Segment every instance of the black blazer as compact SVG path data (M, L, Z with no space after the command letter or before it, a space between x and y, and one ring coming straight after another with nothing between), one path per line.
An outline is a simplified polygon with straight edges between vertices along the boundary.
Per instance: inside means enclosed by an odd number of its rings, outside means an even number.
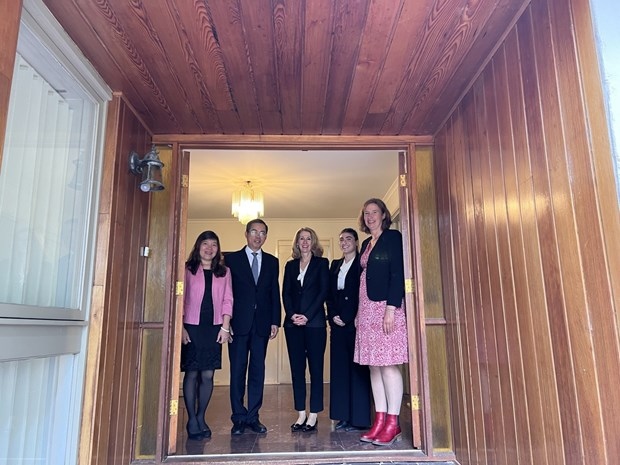
M339 272L345 258L336 259L332 261L330 269L330 291L326 301L329 323L335 328L342 328L333 322L333 318L339 315L345 325L343 329L355 330L354 324L354 320L357 314L359 301L359 295L360 275L361 271L359 261L359 255L356 255L345 277L344 289L340 290L337 289Z
M231 322L234 334L241 335L248 335L254 325L256 333L261 336L271 336L271 325L280 326L281 322L281 308L279 288L279 263L277 258L263 251L259 279L255 285L250 264L244 247L239 251L230 253L225 255L225 262L231 272L233 295L233 316Z
M329 291L329 263L326 258L313 256L311 259L305 274L303 287L297 278L300 271L300 259L291 259L286 263L284 273L282 297L285 313L284 327L295 327L290 319L293 314L303 314L308 318L307 327L325 327L326 317L324 303Z
M404 295L404 269L402 239L401 231L388 229L383 231L370 253L367 266L366 277L367 294L371 301L387 301L387 305L392 305L400 308ZM362 244L360 254L364 252L370 242L370 236Z

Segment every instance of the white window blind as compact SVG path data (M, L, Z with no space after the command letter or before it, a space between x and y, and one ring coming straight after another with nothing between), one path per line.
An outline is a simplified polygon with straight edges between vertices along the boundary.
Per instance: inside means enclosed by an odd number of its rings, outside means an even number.
M82 147L83 138L80 132L86 126L92 126L93 111L84 111L84 101L67 99L47 82L22 56L18 55L16 60L2 169L0 173L0 243L8 245L0 250L0 302L51 307L78 308L82 281L79 277L84 266L83 253L87 222L86 218L88 193L83 187L89 185L87 177L91 175L91 152L86 156L86 147Z

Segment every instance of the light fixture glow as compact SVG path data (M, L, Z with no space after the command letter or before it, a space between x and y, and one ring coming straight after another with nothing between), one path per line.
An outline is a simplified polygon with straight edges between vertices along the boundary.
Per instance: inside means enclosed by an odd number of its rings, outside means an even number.
M232 198L232 205L231 212L234 217L237 217L242 224L246 224L253 219L264 216L264 203L262 191L257 190L252 186L251 181L247 181L239 190L233 191Z

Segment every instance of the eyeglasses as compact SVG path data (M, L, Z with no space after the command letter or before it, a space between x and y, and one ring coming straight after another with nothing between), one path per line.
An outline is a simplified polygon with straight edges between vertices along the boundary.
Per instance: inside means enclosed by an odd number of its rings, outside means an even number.
M266 231L261 231L254 229L252 229L248 232L253 236L258 236L262 238L266 237L267 233Z

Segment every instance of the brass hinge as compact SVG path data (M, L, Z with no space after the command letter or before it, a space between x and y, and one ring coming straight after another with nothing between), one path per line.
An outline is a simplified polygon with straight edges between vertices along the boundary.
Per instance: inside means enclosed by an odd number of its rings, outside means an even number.
M400 186L403 187L407 187L407 179L406 174L402 174L398 177L400 177Z
M178 413L178 400L176 399L170 401L170 407L169 412L170 416L176 416Z
M189 186L189 176L187 175L182 175L181 183L181 187L184 188L188 188Z
M177 281L176 284L176 288L175 292L176 296L182 296L184 293L184 285L183 281Z
M412 395L411 398L411 409L414 411L419 411L420 409L420 399L418 395Z
M409 278L408 278L406 279L405 280L405 293L410 294L411 294L414 292L413 287L414 287L414 283L413 279Z

